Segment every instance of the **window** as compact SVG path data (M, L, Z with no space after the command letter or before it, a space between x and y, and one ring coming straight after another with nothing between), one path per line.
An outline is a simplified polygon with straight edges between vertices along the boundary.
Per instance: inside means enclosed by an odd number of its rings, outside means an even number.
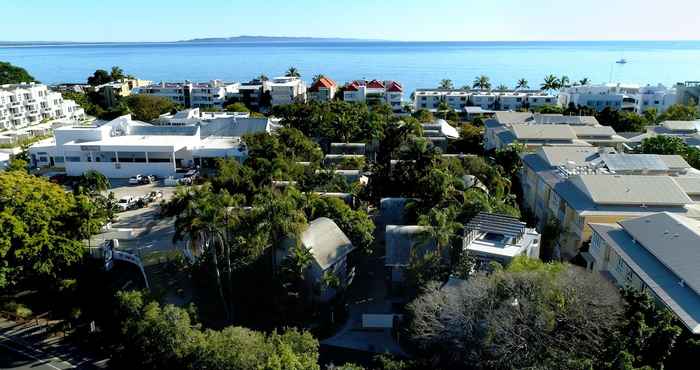
M617 272L621 273L619 274L624 274L626 269L626 265L622 258L618 255L617 258L617 263L615 268Z

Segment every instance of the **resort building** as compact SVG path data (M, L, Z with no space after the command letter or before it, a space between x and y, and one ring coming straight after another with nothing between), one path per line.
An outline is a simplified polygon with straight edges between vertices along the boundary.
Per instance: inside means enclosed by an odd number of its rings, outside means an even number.
M333 100L336 94L338 87L336 83L332 80L324 76L322 76L310 86L308 90L308 94L309 100L322 102L325 101L329 101Z
M178 126L160 126L132 120L129 114L108 122L96 121L90 126L68 126L55 129L53 138L41 141L29 147L30 165L34 167L56 167L63 168L69 176L78 176L90 170L99 172L110 178L127 178L137 174L156 175L162 177L173 176L192 166L212 167L216 158L232 158L242 161L247 157L247 151L241 138L245 133L270 132L272 125L267 119L257 119L231 118L218 120L204 121L194 125Z
M470 220L466 226L463 241L463 251L466 251L478 260L477 269L488 268L489 262L497 262L504 266L508 265L512 259L518 256L526 256L530 258L539 258L540 246L540 235L535 229L527 228L525 223L516 218L507 216L482 212Z
M46 85L34 83L22 83L10 85L0 85L0 130L17 129L38 124L44 121L56 119L69 119L80 120L85 118L85 111L72 100L64 100L60 93L49 91Z
M134 89L147 86L152 85L153 81L134 79L123 79L125 80L115 81L92 87L92 90L98 93L103 103L106 107L110 107L114 106L119 98L125 97L130 95Z
M676 85L677 95L677 102L684 105L696 104L700 104L700 81L686 81L688 82L678 84Z
M562 231L558 244L559 252L564 259L572 259L578 252L583 242L590 239L590 223L609 223L659 212L669 212L695 218L700 217L700 205L696 200L700 192L700 173L688 165L682 157L675 155L621 154L611 148L543 146L534 153L526 153L522 155L523 166L520 175L523 197L523 207L536 217L539 231L550 221L556 220Z
M459 89L417 89L412 95L414 110L425 109L435 112L441 103L445 103L452 109L458 112L465 112L467 107L477 107L487 111L515 111L527 109L533 109L548 105L557 105L558 101L556 96L549 95L538 90L514 90L494 91Z
M242 83L238 86L238 90L231 91L227 91L226 97L227 101L243 103L245 106L254 111L261 111L263 107L265 108L269 107L270 101L270 81L255 79L248 82Z
M606 108L634 112L641 114L647 110L653 108L660 112L664 112L672 105L678 102L677 89L669 89L660 84L656 86L622 85L624 84L601 84L599 85L581 85L562 89L559 93L559 103L564 107L571 106L569 105L587 107L600 112Z
M271 98L271 105L274 106L290 104L297 102L305 103L307 99L307 90L305 82L300 77L277 77L270 81L269 83Z
M610 126L601 126L593 116L566 116L559 114L542 114L526 112L496 112L493 117L485 121L484 146L487 150L501 149L513 144L523 144L526 150L531 150L544 145L573 146L606 146L621 149L627 139L619 135Z
M368 103L369 105L386 104L390 106L394 112L398 112L402 111L403 88L400 83L391 80L383 81L374 80L370 81L357 80L347 84L343 90L343 101Z
M632 137L628 138L627 145L632 148L639 146L643 141L645 139L657 136L671 136L680 138L687 144L691 146L700 147L700 120L694 121L665 121L655 125L646 127L646 132Z
M240 83L227 83L217 80L213 80L206 83L194 83L187 81L183 83L169 83L163 82L136 88L136 93L157 96L169 99L175 103L186 108L222 108L227 98L227 94L232 94L238 91Z
M672 213L663 212L612 223L592 223L590 226L593 232L590 247L587 257L589 268L600 272L622 287L632 287L648 293L674 313L693 334L700 335L700 256L700 221Z

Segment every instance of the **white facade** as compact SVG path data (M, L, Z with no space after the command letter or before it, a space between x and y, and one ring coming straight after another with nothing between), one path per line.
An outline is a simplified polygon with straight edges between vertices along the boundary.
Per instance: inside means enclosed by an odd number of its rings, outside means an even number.
M276 77L269 83L271 98L271 105L273 106L291 104L295 102L306 102L307 87L304 81L298 77Z
M168 83L162 82L158 84L150 85L135 89L138 94L144 94L161 97L169 99L175 103L188 108L223 108L224 103L226 102L227 96L238 92L240 85L239 83L227 83L217 80L213 80L206 83L193 83L189 82L181 83Z
M343 91L343 101L371 104L386 104L390 106L394 112L402 111L403 89L400 83L391 80L383 81L374 80L370 81L354 81L347 84Z
M63 118L80 120L84 118L85 111L72 100L64 100L60 93L49 91L46 85L33 83L23 83L12 85L0 85L0 129L16 129L41 123L42 121Z
M641 114L645 111L651 108L655 108L659 112L664 112L672 105L677 103L678 97L676 89L670 89L660 84L656 86L646 86L615 84L602 84L598 85L591 85L575 86L568 88L562 89L559 94L559 102L564 107L571 105L588 107L600 111L609 108L615 110L624 110L634 112Z
M527 90L499 91L465 90L466 89L417 89L413 95L413 106L415 110L424 109L435 111L439 107L440 103L444 102L452 109L461 113L467 106L478 107L484 110L491 110L514 111L531 108L538 108L547 105L558 105L557 97L543 93L539 91Z

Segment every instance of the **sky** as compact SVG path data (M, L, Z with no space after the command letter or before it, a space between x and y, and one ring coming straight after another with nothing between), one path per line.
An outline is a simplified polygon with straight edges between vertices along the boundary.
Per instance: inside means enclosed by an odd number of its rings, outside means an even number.
M248 35L313 37L334 37L407 41L518 41L581 40L700 40L700 0L593 0L576 1L526 0L344 0L114 0L0 0L0 41L77 41L82 42L175 41L194 38Z

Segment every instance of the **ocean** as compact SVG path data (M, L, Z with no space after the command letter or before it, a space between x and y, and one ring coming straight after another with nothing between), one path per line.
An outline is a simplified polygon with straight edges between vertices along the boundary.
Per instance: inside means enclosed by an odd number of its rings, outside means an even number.
M518 79L526 78L532 88L539 87L546 74L567 75L573 82L587 77L594 83L615 82L671 85L681 81L700 80L700 41L598 42L365 42L329 41L291 42L210 43L137 43L46 45L0 45L0 60L24 67L36 78L44 83L82 82L98 68L108 69L115 64L139 78L157 81L207 81L213 79L229 81L246 81L261 74L272 77L284 74L288 67L295 66L308 82L317 74L323 74L341 83L355 79L395 79L404 85L406 97L416 88L435 87L442 78L451 79L457 87L470 84L476 76L483 74L489 76L494 87L504 84L512 88ZM614 62L622 58L629 62L623 65Z

